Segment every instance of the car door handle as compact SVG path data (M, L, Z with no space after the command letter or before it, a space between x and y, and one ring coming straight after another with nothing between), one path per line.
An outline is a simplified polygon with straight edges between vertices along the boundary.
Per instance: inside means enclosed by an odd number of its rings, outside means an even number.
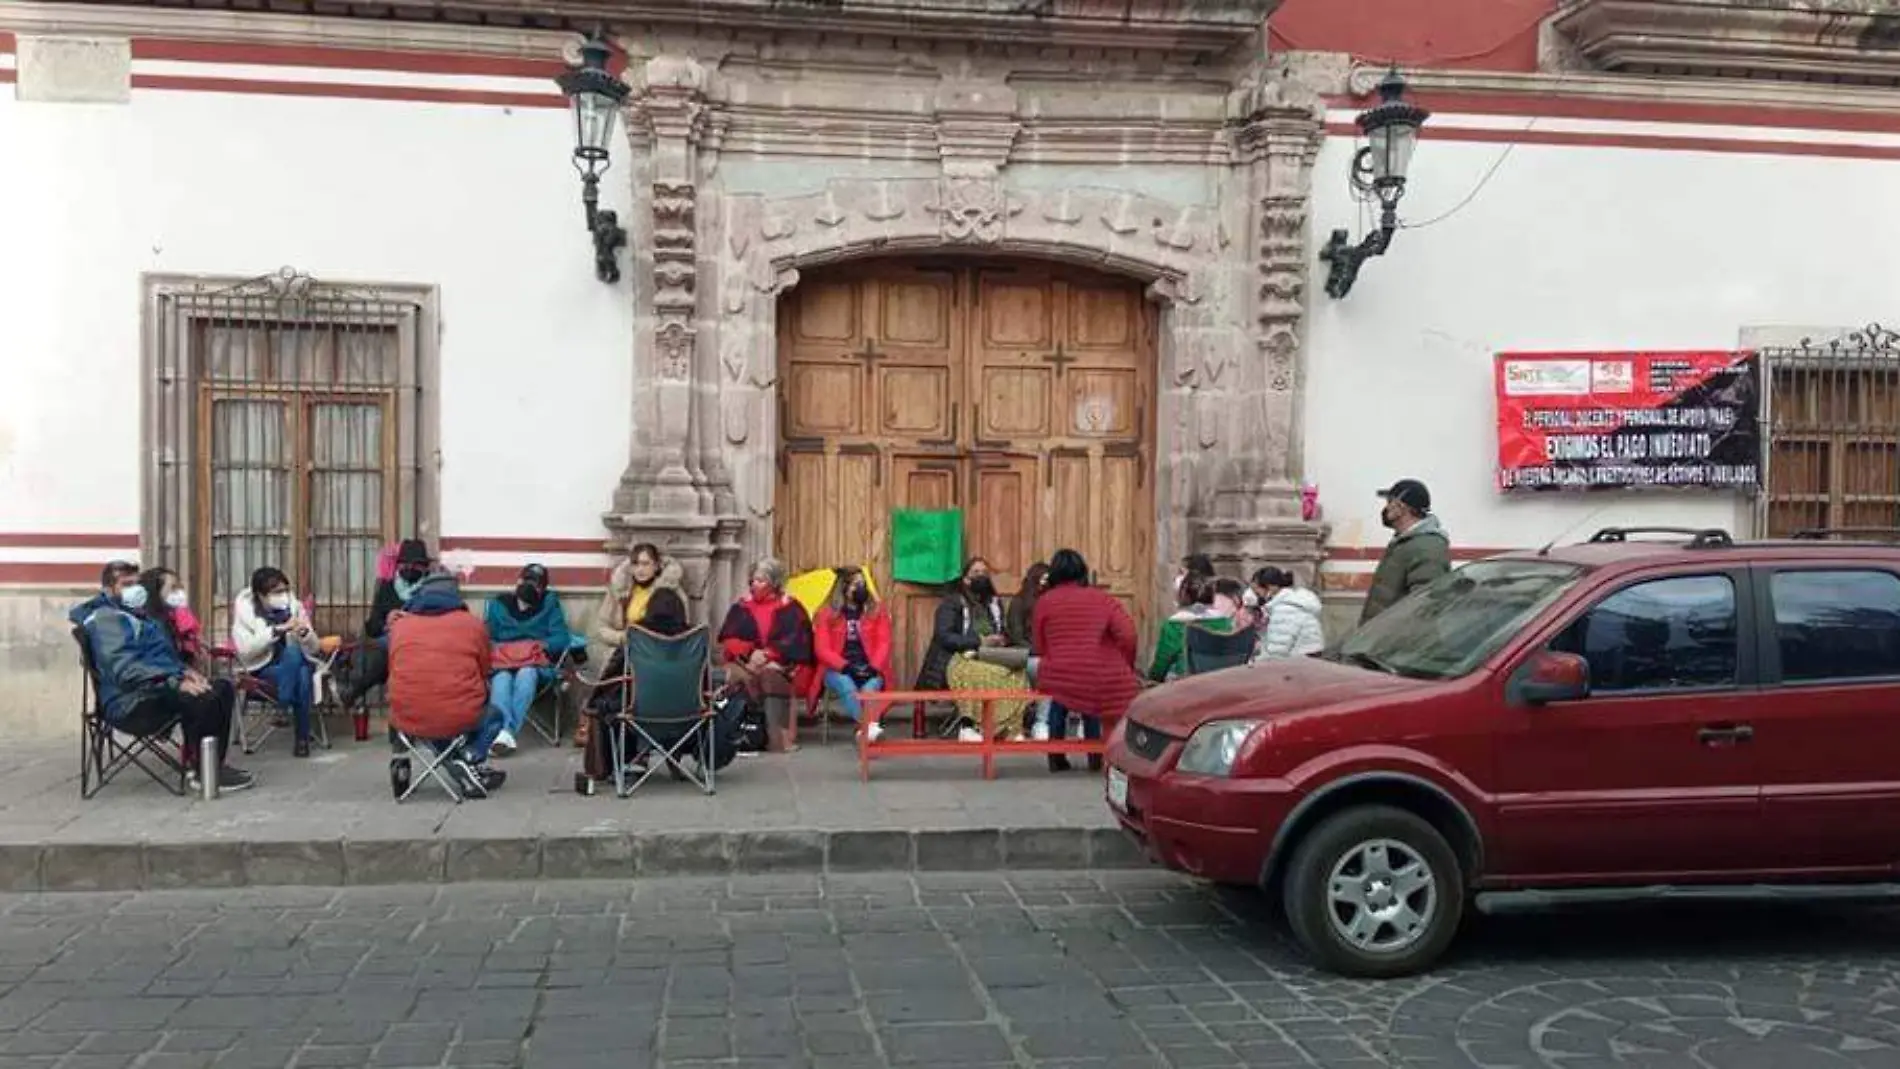
M1720 724L1701 728L1697 734L1698 741L1705 746L1720 746L1747 742L1752 740L1753 734L1752 726L1745 724L1736 725L1730 724Z

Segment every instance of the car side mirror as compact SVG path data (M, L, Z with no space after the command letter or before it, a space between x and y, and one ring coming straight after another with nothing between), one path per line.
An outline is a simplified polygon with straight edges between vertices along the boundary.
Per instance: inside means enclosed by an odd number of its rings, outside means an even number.
M1590 692L1590 668L1587 660L1575 654L1545 650L1534 655L1520 667L1514 682L1515 698L1524 704L1535 706L1587 698Z

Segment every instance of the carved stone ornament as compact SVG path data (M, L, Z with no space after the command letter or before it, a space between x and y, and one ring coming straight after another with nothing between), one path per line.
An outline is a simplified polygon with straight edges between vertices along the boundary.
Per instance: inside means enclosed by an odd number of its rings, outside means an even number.
M938 199L932 209L938 216L942 239L950 245L993 245L1002 239L1007 218L1021 210L1019 206L1013 207L1000 183L993 180L968 178L947 178L939 183Z
M696 340L696 332L682 322L673 320L664 322L655 332L661 379L672 381L683 381L689 377L691 360Z

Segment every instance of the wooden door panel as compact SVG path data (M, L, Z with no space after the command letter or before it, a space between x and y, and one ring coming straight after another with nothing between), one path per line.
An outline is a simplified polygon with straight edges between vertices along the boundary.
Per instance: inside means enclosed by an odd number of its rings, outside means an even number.
M1053 328L1051 284L1046 272L1033 270L985 271L979 274L978 296L981 348L1021 358L1053 349L1055 337Z
M954 339L952 316L956 281L953 273L940 271L919 271L907 275L901 281L871 282L876 298L875 334L881 347L894 351L918 349L938 352L948 362Z
M1106 288L1071 282L1067 288L1065 349L1094 363L1105 362L1134 369L1144 363L1144 307L1141 296L1127 287Z
M998 589L1007 593L1016 591L1027 568L1046 552L1038 535L1041 502L1040 457L1034 456L979 454L974 458L971 504L965 530L973 552L985 556Z
M1136 373L1131 370L1100 368L1083 369L1069 368L1065 376L1067 380L1065 434L1074 437L1138 441L1140 436L1142 414L1139 408L1140 388Z
M795 349L811 344L826 348L856 348L851 343L860 339L859 285L854 280L843 279L835 281L818 280L800 287L797 301L789 303L791 310L787 342Z
M882 460L871 445L841 451L833 458L833 472L828 499L836 524L831 540L832 555L827 559L800 563L802 568L855 564L876 565L884 560L887 541L885 519L880 490Z
M1046 438L1051 434L1049 393L1053 369L1047 366L1014 367L990 365L981 369L982 380L975 432L978 448L988 442Z
M815 438L857 436L864 433L861 407L863 370L861 365L799 360L791 366L787 385L792 401L786 405L785 436Z
M951 369L947 367L885 366L879 370L881 405L879 433L900 440L952 444L956 436Z

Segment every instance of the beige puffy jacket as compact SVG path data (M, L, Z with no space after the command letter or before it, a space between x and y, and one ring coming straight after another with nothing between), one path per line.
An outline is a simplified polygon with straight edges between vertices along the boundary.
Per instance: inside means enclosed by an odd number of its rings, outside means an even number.
M588 634L589 640L610 652L624 646L626 610L633 586L632 561L622 560L613 570L608 588L598 604L593 622ZM683 570L677 561L669 557L663 559L661 569L653 584L655 589L668 588L682 593Z

